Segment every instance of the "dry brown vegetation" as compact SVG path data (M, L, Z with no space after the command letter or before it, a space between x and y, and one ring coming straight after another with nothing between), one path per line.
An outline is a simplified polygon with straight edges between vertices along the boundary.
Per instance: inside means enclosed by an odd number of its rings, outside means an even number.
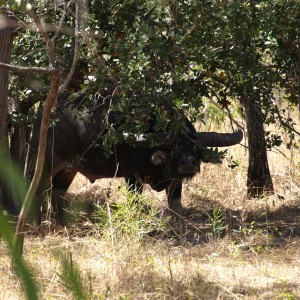
M284 153L270 151L269 156L276 194L258 199L247 200L245 186L247 161L245 148L236 146L229 150L228 158L220 165L202 165L201 173L190 182L185 183L183 201L187 226L187 234L184 238L176 236L168 227L156 234L140 236L128 235L110 235L110 228L102 229L87 218L88 214L81 216L81 221L73 222L66 228L44 230L44 237L31 232L26 236L24 257L34 271L39 287L41 299L73 299L72 292L63 284L61 263L63 254L77 267L87 295L87 299L278 299L300 299L300 202L299 152L281 149ZM77 177L69 192L68 198L76 202L89 203L93 201L119 201L124 197L118 189L121 180L100 180L92 185L85 178ZM1 240L0 273L0 299L24 299L22 288L16 276L10 269L10 259L5 244ZM166 204L165 193L156 193L147 188L144 193L147 200L163 210ZM240 161L240 166L232 170L227 167L231 156ZM219 221L213 217L215 212L222 212ZM218 234L212 225L217 224L220 221Z

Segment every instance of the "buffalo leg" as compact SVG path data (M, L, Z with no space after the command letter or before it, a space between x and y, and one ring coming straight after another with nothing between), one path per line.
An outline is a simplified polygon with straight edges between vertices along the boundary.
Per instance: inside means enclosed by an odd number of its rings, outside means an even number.
M134 196L135 197L130 197L131 201L131 205L133 205L136 207L146 209L148 208L141 202L142 198L138 196L138 195L142 193L143 189L143 184L133 175L130 176L126 177L126 182L128 186L129 190Z
M170 209L172 214L177 222L178 229L174 231L177 233L176 234L180 236L182 239L186 234L186 224L182 216L181 194L182 190L182 181L180 180L173 180L167 188L166 190L167 194L169 209Z
M52 195L51 200L57 223L63 225L65 221L64 215L65 209L65 201L64 196L66 192L71 184L77 172L76 170L71 170L69 171L63 170L56 174L52 181Z
M32 206L30 212L30 218L35 225L37 226L41 225L42 221L42 209L46 196L51 189L51 178L49 174L49 172L47 172L47 168L44 167L44 171L43 171L39 186L36 194L35 201L33 201Z
M180 217L182 213L181 197L182 185L182 181L180 180L173 180L167 188L166 190L168 201L168 205L171 211L176 217Z
M126 177L126 182L128 186L130 191L135 194L137 193L141 193L143 189L143 185L140 182L136 177L135 175L130 175Z

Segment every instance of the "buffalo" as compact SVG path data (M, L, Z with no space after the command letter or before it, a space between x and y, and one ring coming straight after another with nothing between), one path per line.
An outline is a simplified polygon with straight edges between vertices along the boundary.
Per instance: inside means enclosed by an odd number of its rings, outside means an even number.
M183 179L192 177L200 171L200 161L206 160L203 156L203 150L207 147L225 147L237 144L243 139L243 133L239 130L232 133L197 132L191 122L184 115L177 112L171 111L181 123L178 130L155 131L155 116L148 117L150 125L143 134L134 134L120 130L124 122L124 114L110 109L111 101L106 100L89 109L81 107L79 100L66 105L60 104L53 116L53 123L48 130L46 154L42 180L37 197L41 200L43 192L52 188L52 203L56 213L56 217L59 222L63 222L64 206L62 198L71 184L76 174L80 173L93 182L97 179L104 178L124 177L129 187L133 191L141 190L144 183L148 184L156 191L166 190L168 205L174 215L180 216L182 211L181 198ZM40 119L34 125L31 146L33 154L37 154ZM103 147L105 139L110 130L118 133L118 139L110 145L108 150Z

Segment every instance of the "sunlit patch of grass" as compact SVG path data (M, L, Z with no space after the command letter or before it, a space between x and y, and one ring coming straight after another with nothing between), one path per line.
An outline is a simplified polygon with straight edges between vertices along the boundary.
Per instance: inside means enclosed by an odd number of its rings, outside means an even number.
M109 235L111 237L118 237L124 235L138 237L142 237L150 233L163 231L166 227L167 219L160 218L159 212L156 206L147 199L141 193L132 193L126 185L122 185L120 189L121 193L125 196L125 201L109 203L107 202L103 205L97 205L95 220L102 229L104 233Z

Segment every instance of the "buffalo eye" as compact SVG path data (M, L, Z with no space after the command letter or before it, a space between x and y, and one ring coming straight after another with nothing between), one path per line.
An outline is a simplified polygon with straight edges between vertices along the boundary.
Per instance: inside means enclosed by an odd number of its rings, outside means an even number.
M154 152L151 158L151 162L155 165L158 166L163 164L169 161L169 160L168 156L166 152L162 151L159 150L159 151Z

